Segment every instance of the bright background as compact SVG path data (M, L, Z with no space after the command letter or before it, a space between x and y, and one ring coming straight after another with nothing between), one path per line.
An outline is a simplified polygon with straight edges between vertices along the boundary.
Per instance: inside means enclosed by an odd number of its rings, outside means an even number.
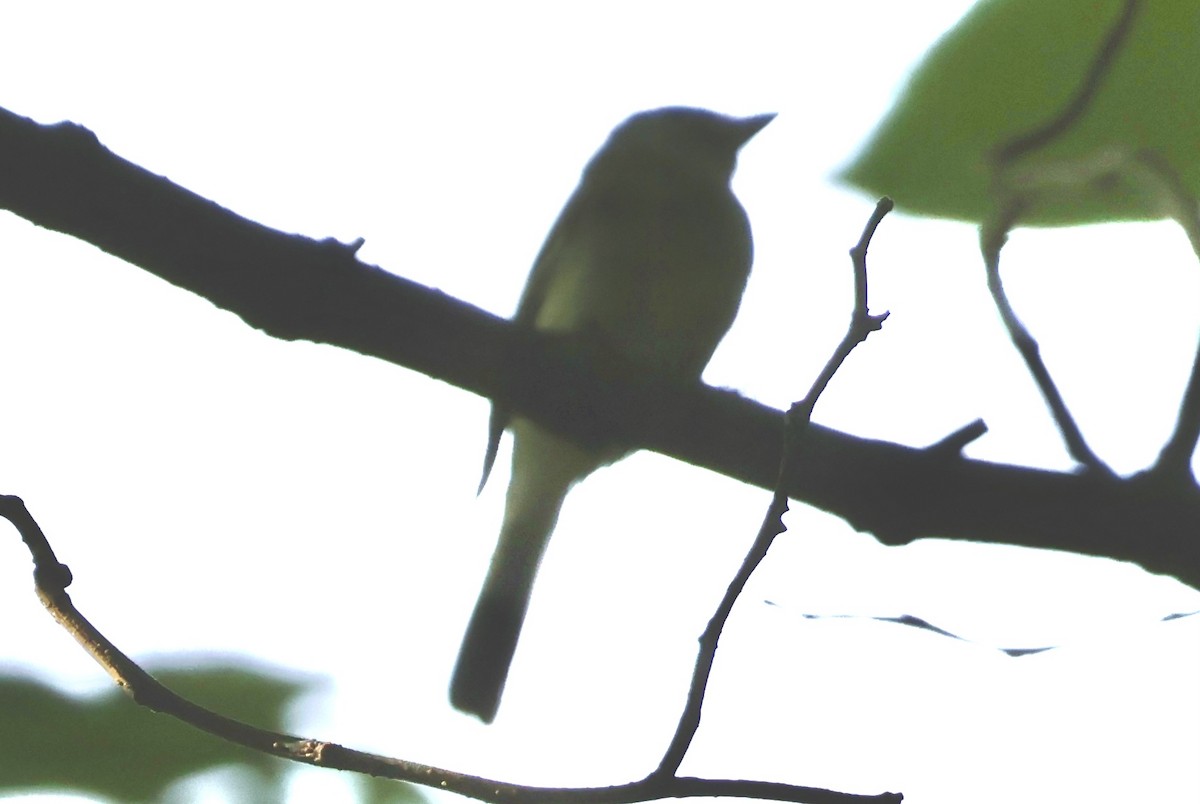
M0 491L22 495L75 575L74 601L120 647L140 658L181 651L232 654L328 677L324 693L297 712L293 730L369 750L519 782L590 786L638 779L656 765L682 703L698 636L755 532L769 494L660 456L643 453L594 476L571 496L546 560L498 721L488 728L449 709L444 689L499 524L508 451L485 494L475 499L488 402L409 371L326 346L274 341L205 301L71 239L1 215L0 334L6 378ZM704 376L778 408L801 395L841 334L850 309L850 248L874 204L829 179L859 148L923 53L970 3L609 3L241 4L28 4L6 8L0 105L44 123L68 119L90 127L112 151L258 222L315 237L365 238L362 259L504 315L511 313L533 256L589 156L628 113L667 104L698 105L733 114L780 113L744 151L734 186L754 222L757 258L739 319ZM1127 564L1050 552L932 540L887 549L833 517L800 505L745 594L723 639L702 728L683 773L772 779L860 792L905 791L908 803L1199 801L1200 617L1161 622L1163 615L1200 609L1197 591ZM991 431L967 450L979 458L1067 470L1071 465L987 298L972 226L890 216L871 249L872 308L893 313L884 330L855 353L817 409L816 421L856 434L923 446L982 416ZM1094 447L1122 473L1150 464L1170 428L1198 335L1200 278L1182 233L1160 224L1017 233L1006 253L1006 285ZM80 691L105 688L108 679L42 611L31 590L28 555L14 535L0 546L1 662ZM340 774L298 771L289 802L350 801ZM805 614L897 615L911 613L971 639L969 643L863 619L804 619ZM1058 646L1057 650L1013 660L996 648ZM180 792L181 800L223 800L203 784Z

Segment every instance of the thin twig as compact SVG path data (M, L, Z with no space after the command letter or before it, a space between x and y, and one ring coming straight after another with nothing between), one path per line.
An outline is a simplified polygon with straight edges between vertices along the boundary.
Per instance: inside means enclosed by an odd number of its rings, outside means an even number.
M984 261L988 287L1009 336L1023 359L1044 399L1059 430L1069 453L1078 463L1101 476L1116 477L1111 469L1092 451L1065 402L1040 355L1039 345L1017 316L1008 299L1000 275L1000 254L1009 233L1023 207L1019 202L1013 202L991 222L980 229L980 246Z
M978 419L949 434L927 448L927 453L934 454L948 458L956 457L960 455L967 445L977 440L987 433L987 425L982 419Z
M551 788L516 785L414 762L357 751L337 744L261 729L221 715L197 705L167 689L117 648L76 609L65 589L72 581L70 570L56 558L50 544L20 497L0 494L0 516L13 523L33 556L35 585L39 599L51 614L138 704L173 717L220 738L266 754L319 767L359 772L454 792L488 802L564 802L568 804L620 804L666 798L723 796L811 804L894 804L902 799L892 794L867 796L764 781L683 777L659 778L602 788Z
M850 252L854 267L856 305L847 332L804 399L794 404L788 412L779 474L773 498L756 538L700 638L700 646L685 706L675 733L658 768L647 779L673 778L689 748L700 723L704 699L720 636L736 602L750 577L766 555L775 537L786 530L781 517L789 510L786 489L791 488L794 469L798 464L802 445L817 400L853 348L881 326L887 315L870 316L867 300L866 252L870 240L883 217L893 208L892 199L884 198L879 202L858 243Z
M1142 150L1132 159L1129 172L1144 185L1148 185L1165 212L1183 229L1196 256L1200 259L1200 205L1174 167L1158 151ZM1169 482L1195 484L1191 464L1200 437L1200 345L1198 345L1190 377L1183 395L1175 427L1150 473L1156 477Z
M1065 104L1054 118L1026 133L1014 138L999 148L994 155L994 160L997 165L1003 166L1044 147L1055 141L1074 126L1086 111L1111 70L1122 47L1133 27L1133 22L1140 5L1139 0L1126 0L1120 15L1110 28L1093 61L1073 97Z
M1139 0L1126 0L1121 12L1111 26L1075 93L1049 121L1013 138L995 150L992 156L993 170L1000 199L999 211L994 220L981 227L981 245L989 289L1009 335L1028 367L1061 433L1069 453L1078 463L1101 476L1116 477L1111 469L1091 450L1040 356L1039 345L1016 315L1005 293L999 271L1000 253L1020 214L1032 206L1037 194L1036 190L1015 191L1012 187L1013 167L1018 160L1053 143L1070 131L1086 112L1115 63L1133 28L1133 23L1140 4Z

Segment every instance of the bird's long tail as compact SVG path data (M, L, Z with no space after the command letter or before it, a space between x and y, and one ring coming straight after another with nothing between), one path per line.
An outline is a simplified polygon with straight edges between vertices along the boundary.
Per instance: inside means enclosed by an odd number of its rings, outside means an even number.
M532 555L515 555L518 549L523 554L542 551L553 523L550 528L505 528L465 634L451 681L450 700L456 708L475 715L488 724L494 719L519 637L532 591L537 557Z
M600 464L596 457L520 418L513 422L514 436L513 472L506 500L504 521L495 552L461 646L450 687L451 704L490 723L496 714L533 589L537 569L570 486Z

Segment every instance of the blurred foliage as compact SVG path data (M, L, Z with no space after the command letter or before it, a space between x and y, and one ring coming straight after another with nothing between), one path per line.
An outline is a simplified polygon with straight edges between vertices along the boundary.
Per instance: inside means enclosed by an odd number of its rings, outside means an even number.
M991 156L1009 141L1054 119L1077 92L1114 22L1120 18L1125 0L982 0L932 48L866 146L839 178L875 196L891 195L901 211L983 223L995 210ZM1200 195L1200 159L1196 158L1200 117L1200 3L1142 0L1111 70L1083 114L1060 139L1016 162L1012 168L1063 186L1020 218L1027 225L1064 225L1164 217L1170 210L1136 178L1124 176L1119 166L1147 149L1176 172L1186 192Z
M235 745L140 706L115 687L98 695L71 696L32 678L0 677L0 706L4 727L0 732L0 795L37 791L72 792L119 802L160 802L167 798L168 789L188 776L219 769L234 771L229 800L259 803L284 801L284 777L294 764ZM312 679L289 678L229 664L217 666L151 669L152 674L170 689L203 706L261 728L284 731L288 708L313 687ZM374 804L423 801L421 795L410 785L364 778L357 783L362 801Z

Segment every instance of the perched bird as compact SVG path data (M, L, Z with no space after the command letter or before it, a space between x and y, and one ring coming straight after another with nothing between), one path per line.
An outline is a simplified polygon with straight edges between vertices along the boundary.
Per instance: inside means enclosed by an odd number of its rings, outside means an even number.
M751 268L752 246L749 220L730 187L739 148L773 119L773 114L738 119L698 109L672 107L638 113L619 125L589 163L536 259L514 318L517 325L580 336L642 367L678 381L696 381L733 321ZM490 723L495 717L531 594L535 574L569 488L595 470L624 456L625 449L586 449L528 420L494 406L481 490L494 461L502 431L510 426L514 437L512 471L499 540L459 653L450 688L451 704Z

